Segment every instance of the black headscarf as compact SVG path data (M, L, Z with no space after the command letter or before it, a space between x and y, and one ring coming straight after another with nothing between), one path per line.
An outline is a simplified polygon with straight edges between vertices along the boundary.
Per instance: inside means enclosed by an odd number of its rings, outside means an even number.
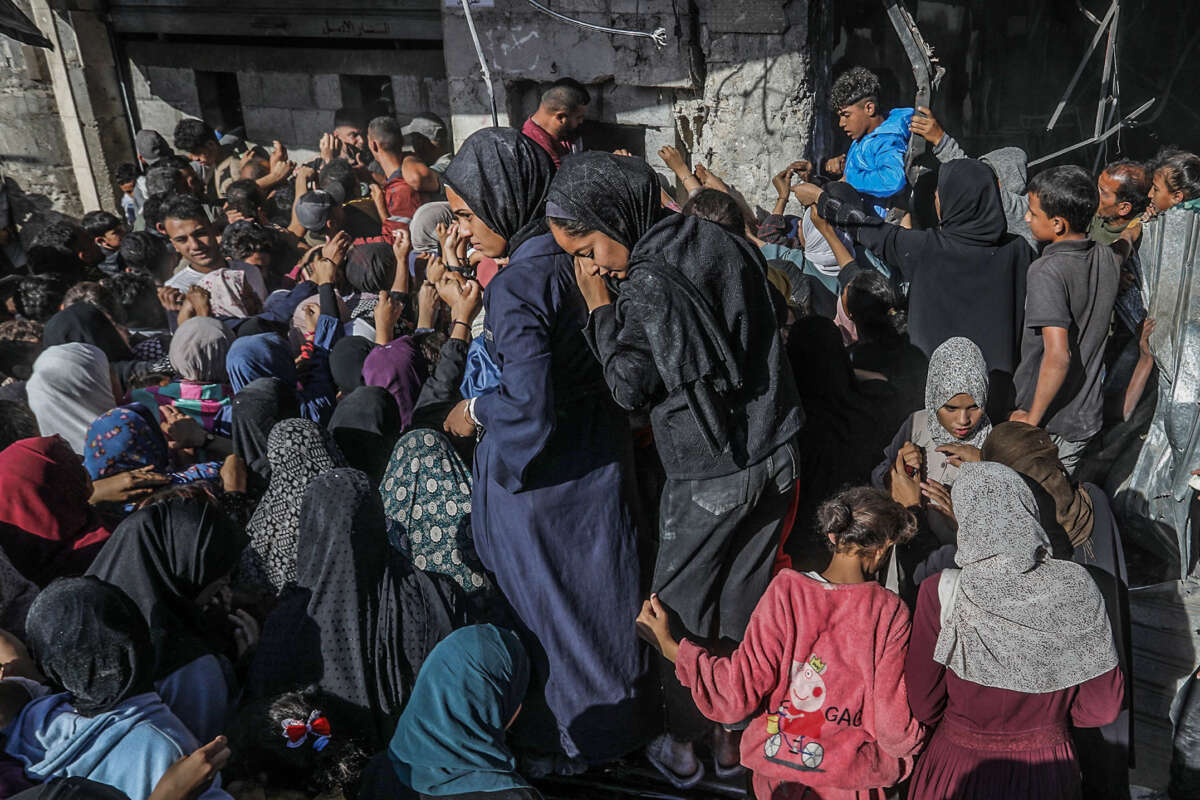
M346 279L356 291L373 294L391 290L397 267L396 258L390 245L376 242L355 246L351 251L346 267Z
M4 552L0 549L0 628L11 633L19 639L25 639L24 628L28 610L38 593L38 586L22 575L13 565Z
M314 478L305 493L300 522L296 580L284 590L265 624L250 673L248 689L252 697L264 697L313 684L356 708L360 716L358 731L382 748L394 729L396 718L412 687L418 669L438 641L450 633L458 607L449 581L435 580L407 564L388 544L380 495L361 471L340 467Z
M985 163L972 159L959 159L943 164L940 168L938 178L938 195L941 217L941 232L946 236L970 245L991 246L999 244L1007 233L1007 221L994 173Z
M445 183L463 198L473 213L489 228L507 241L507 252L510 256L529 238L547 232L544 216L546 197L555 169L553 161L541 147L515 129L505 128L485 128L471 135L455 155L444 176Z
M154 679L158 680L212 650L204 641L201 612L194 602L199 592L232 571L249 539L215 504L203 499L174 498L136 511L119 525L87 572L122 589L137 604L148 624L155 655Z
M340 401L334 411L329 424L329 430L351 467L361 470L368 475L373 485L378 486L383 476L393 449L402 431L401 415L395 399L385 388L373 386L360 386Z
M110 710L127 698L151 690L154 658L146 623L136 604L119 589L94 577L56 579L42 591L30 608L26 626L27 643L34 658L51 683L67 692L75 709L84 716L93 716Z
M10 800L129 800L128 795L114 787L85 778L73 776L53 779L45 783L32 787L12 796Z
M336 385L346 395L365 384L362 372L363 364L376 344L363 336L352 335L341 338L331 350L329 360L330 369Z
M800 435L798 452L802 460L801 471L806 477L801 483L797 522L806 526L814 519L817 506L840 488L865 482L895 427L877 423L881 416L891 419L887 407L893 405L894 394L885 382L873 382L875 391L869 395L856 383L848 353L843 345L841 333L832 320L814 315L796 320L788 336L787 351L805 413L806 424Z
M299 409L295 391L279 378L267 377L254 380L237 393L232 402L232 440L234 452L245 461L251 474L252 486L264 491L271 475L271 467L268 457L267 444L270 431L278 421L299 416Z
M1026 273L1034 253L1026 241L1007 232L1007 223L994 172L980 161L961 158L941 165L938 175L938 196L942 221L937 229L907 230L878 218L859 198L837 194L845 184L830 183L818 202L818 213L837 226L851 230L859 244L868 248L893 270L893 280L909 282L908 331L910 341L928 357L945 341L958 336L968 338L980 347L999 389L994 396L1001 406L1006 399L1003 386L1011 381L1011 373L1017 363L1024 315Z
M566 159L552 185L548 208L548 216L574 219L630 248L627 278L619 282L618 320L636 320L652 345L654 363L667 391L685 395L701 436L714 456L723 452L729 443L731 416L729 395L743 388L744 368L754 356L766 361L765 352L777 337L772 299L762 254L745 240L732 235L712 222L662 210L657 176L644 160L602 153L587 153ZM769 326L756 318L761 315L769 319Z
M87 302L77 302L53 315L45 324L43 339L45 347L76 342L91 344L102 350L111 364L134 360L133 354L108 317L101 310Z
M669 213L662 208L658 178L645 160L595 151L571 156L565 159L549 190L547 216L579 221L591 229L600 231L631 250L646 232Z

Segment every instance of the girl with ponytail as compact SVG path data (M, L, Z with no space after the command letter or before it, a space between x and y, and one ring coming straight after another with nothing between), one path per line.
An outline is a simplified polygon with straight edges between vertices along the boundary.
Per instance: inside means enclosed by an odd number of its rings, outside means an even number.
M641 634L675 664L678 680L690 690L699 710L709 719L729 726L749 721L740 743L740 763L752 771L756 797L780 800L813 796L838 800L878 796L912 772L913 760L923 745L926 732L910 711L903 672L910 627L909 611L899 597L872 579L893 545L909 540L917 529L914 515L879 490L863 487L844 490L819 507L816 526L834 551L827 569L802 573L785 568L773 580L751 616L744 640L730 656L718 657L686 638L678 642L670 634L666 610L655 594L645 604L637 621Z

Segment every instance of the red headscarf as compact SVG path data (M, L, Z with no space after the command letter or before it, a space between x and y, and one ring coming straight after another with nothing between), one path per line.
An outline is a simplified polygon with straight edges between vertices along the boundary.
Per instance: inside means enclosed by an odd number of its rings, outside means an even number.
M26 577L43 586L55 577L82 574L110 533L97 517L89 503L90 481L79 457L60 436L21 439L0 452L0 544L15 567Z

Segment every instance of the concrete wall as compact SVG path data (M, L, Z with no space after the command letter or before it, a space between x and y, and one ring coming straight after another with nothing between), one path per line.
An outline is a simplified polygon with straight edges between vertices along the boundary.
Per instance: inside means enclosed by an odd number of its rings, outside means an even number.
M186 67L174 67L147 65L130 60L129 73L133 89L132 101L138 113L140 127L160 131L169 142L175 126L184 117L197 117L201 112L193 70Z
M567 75L587 84L595 96L588 115L600 121L639 126L644 130L646 155L659 172L666 170L655 154L663 143L679 146L690 153L692 163L704 163L760 205L770 205L774 198L769 178L794 159L808 156L815 135L827 139L828 119L815 105L828 92L828 68L811 54L821 51L829 32L809 26L809 15L827 9L828 0L614 0L568 0L554 4L555 10L593 24L642 31L663 27L668 33L668 45L660 50L648 39L596 32L550 18L518 0L495 0L495 6L472 10L495 87L501 123L519 125L531 110L529 80L548 82ZM459 143L476 129L491 124L485 85L462 10L456 7L443 10L443 35L455 138Z
M0 40L0 170L6 177L7 190L14 201L23 239L27 241L47 222L62 212L72 216L97 208L117 208L114 174L118 164L133 158L113 56L101 17L83 3L68 9L54 9L44 0L17 0L19 5L57 47L50 51L24 46L6 38Z
M341 93L337 75L284 72L239 72L237 78L247 136L252 141L266 145L276 138L293 150L316 151L321 135L331 129L334 112L341 104Z
M16 223L26 225L35 213L56 208L73 216L82 213L81 207L44 52L7 38L0 38L0 175L5 181L9 198L14 204ZM36 224L23 236L28 240L37 228Z
M442 54L437 48L406 50L290 47L273 43L250 49L232 45L141 42L127 44L135 103L142 127L158 129L169 141L178 119L203 116L194 71L235 72L246 133L250 140L265 145L278 138L297 159L314 156L321 135L331 129L337 108L359 101L343 84L343 76L376 76L380 82L389 80L397 117L404 123L423 110L449 116L449 101Z

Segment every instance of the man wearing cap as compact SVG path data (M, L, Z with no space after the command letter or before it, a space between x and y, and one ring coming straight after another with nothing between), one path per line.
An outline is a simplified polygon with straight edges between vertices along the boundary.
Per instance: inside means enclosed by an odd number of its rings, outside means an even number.
M349 214L332 191L317 189L305 193L298 198L294 207L295 220L304 228L303 240L310 246L320 246L340 231L345 231L355 245L377 242L392 243L382 235L377 223L372 230L370 218L361 213Z
M362 186L357 169L349 162L343 158L337 158L319 169L317 187L329 193L341 207L345 217L342 227L356 239L382 236L380 218L373 197L363 195Z
M137 213L140 218L141 210L149 193L146 184L145 172L164 158L174 155L173 151L160 133L152 129L142 129L135 134L135 149L141 173L136 179L133 197Z
M422 112L414 117L410 123L401 129L406 143L416 156L440 176L444 174L452 159L452 155L449 151L446 128L444 122L437 116L429 112Z
M561 165L562 158L577 150L577 136L591 96L583 85L571 78L563 78L555 82L541 95L539 107L522 127L522 133L543 148L551 157L557 167Z

